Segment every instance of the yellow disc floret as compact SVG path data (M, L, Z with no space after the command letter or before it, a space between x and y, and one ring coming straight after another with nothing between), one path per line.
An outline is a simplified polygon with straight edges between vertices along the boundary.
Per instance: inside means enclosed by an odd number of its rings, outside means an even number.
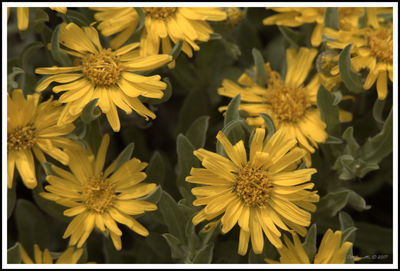
M236 187L235 190L239 198L243 201L245 205L252 207L260 206L264 206L267 201L268 202L271 185L267 176L267 172L247 165L245 167L241 168L238 174Z
M393 31L392 29L380 28L372 33L368 38L368 45L371 50L376 57L378 59L383 60L381 61L392 63L393 61Z
M99 52L95 54L90 54L82 60L82 70L87 79L96 85L108 86L116 84L120 77L122 69L120 66L118 58L110 49L104 49Z
M155 19L164 19L172 15L177 11L177 7L145 7L143 8L142 8L145 14L150 16Z
M98 213L103 213L110 205L114 196L114 189L107 180L105 180L100 176L96 177L92 177L88 182L84 188L83 193L84 203L89 210L92 210Z
M14 150L16 151L29 149L35 144L36 140L35 133L36 129L31 125L28 125L24 127L18 127L13 131L7 135L7 149L10 150Z

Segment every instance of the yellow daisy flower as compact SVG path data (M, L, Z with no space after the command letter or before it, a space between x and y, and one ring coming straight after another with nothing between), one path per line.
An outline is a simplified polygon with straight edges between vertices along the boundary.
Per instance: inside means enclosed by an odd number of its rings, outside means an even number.
M340 231L333 232L331 229L328 229L322 238L320 246L317 253L314 258L313 261L314 264L344 264L346 255L349 249L353 244L350 242L345 242L341 245L342 239L342 232ZM277 249L280 255L279 261L269 259L265 259L266 262L272 264L310 264L310 260L306 253L302 244L299 238L295 232L290 232L292 233L293 243L285 234L284 239L286 244L287 245Z
M116 49L120 47L131 37L139 23L139 17L135 9L131 7L88 7L95 11L94 17L96 21L100 22L97 27L102 34L102 35L107 37L120 33L110 41L110 46L112 49Z
M279 25L291 27L297 27L307 23L315 23L316 25L312 33L311 38L311 42L312 46L318 46L321 44L324 25L324 14L326 8L320 7L287 7L283 8L268 8L280 13L268 17L263 20L263 25ZM338 8L338 12L339 24L342 27L348 27L357 26L359 17L364 13L363 8Z
M161 46L162 53L170 53L172 49L171 41L175 43L183 40L182 51L191 58L193 54L192 49L196 51L201 48L194 41L206 42L210 39L210 35L213 31L209 24L205 21L221 21L226 19L227 15L223 8L213 7L143 7L142 9L145 14L145 24L141 36L140 42L141 48L140 52L141 56L146 56L158 54ZM138 16L134 8L126 8L101 10L100 8L93 8L100 12L95 14L95 19L101 21L99 28L104 36L108 36L121 31L124 31L112 41L114 46L122 44L128 39L133 32L128 27L136 26L138 22ZM121 21L121 24L116 24L115 20ZM111 26L107 30L105 26ZM115 18L119 15L122 15L118 18Z
M39 104L39 94L29 95L25 98L21 89L15 89L10 96L7 92L7 185L10 189L13 184L14 168L16 167L26 187L32 189L36 187L37 183L33 153L40 163L46 162L45 153L64 164L67 164L69 160L67 153L62 150L72 144L72 141L61 136L71 133L75 128L73 124L67 124L61 127L56 125L58 117L63 109L60 103L51 99Z
M67 48L63 50L77 58L75 67L60 67L38 68L34 71L39 74L53 75L45 79L36 87L36 91L43 91L53 82L64 83L52 88L55 93L66 91L60 96L59 101L67 104L58 121L59 125L70 122L77 118L87 103L97 98L97 104L106 116L112 128L116 132L120 130L120 123L116 107L121 108L127 114L132 113L132 109L137 113L147 119L156 117L154 113L144 106L138 96L160 99L164 94L162 90L166 89L167 84L161 81L160 75L148 76L139 75L133 72L147 71L157 68L171 61L172 57L166 54L143 57L139 56L137 50L133 51L140 43L132 43L115 50L102 48L97 31L92 27L80 27L73 23L67 24L63 23L60 28L60 43Z
M115 170L116 160L103 172L108 145L111 137L104 135L96 157L89 150L88 154L83 148L72 151L68 150L71 159L69 165L71 173L56 166L52 166L55 175L47 175L46 180L51 184L44 187L47 192L39 194L45 198L70 208L64 211L65 216L74 217L68 226L63 236L64 239L70 237L69 245L81 248L95 227L103 232L108 231L116 249L121 251L121 231L117 226L116 222L126 225L130 229L143 236L148 236L149 231L131 216L142 214L146 211L152 211L158 209L155 204L139 199L155 190L155 183L141 183L147 176L142 170L148 165L135 158L128 161Z
M227 79L223 80L222 87L218 89L218 94L232 98L239 94L241 95L241 103L238 109L245 111L249 115L246 120L248 124L257 127L265 127L265 121L259 114L265 113L271 116L276 127L286 133L288 137L296 139L302 147L313 153L320 143L325 142L328 136L327 132L325 131L326 125L321 119L319 110L316 106L316 98L320 82L318 76L314 76L309 83L305 86L303 84L311 69L317 50L302 47L297 51L294 49L287 49L286 53L287 63L287 68L286 77L283 82L278 72L272 71L269 63L264 64L269 76L266 88L257 85L249 76L245 74L240 77L238 82L246 87L242 87ZM219 107L219 111L225 111L227 106ZM308 166L312 162L307 158Z
M22 31L28 30L27 29L29 25L29 8L27 7L17 7L17 25L19 30ZM52 8L52 6L50 9L54 10L61 13L66 13L67 9L66 7L56 7ZM8 20L10 13L10 9L8 6L7 11L7 20Z
M53 264L53 259L48 249L47 248L42 252L36 243L34 246L34 260L31 259L25 249L20 244L21 252L21 258L23 263L28 264ZM76 249L73 247L68 247L59 257L56 261L55 264L76 264L81 257L83 253L83 249Z
M378 21L376 11L372 12L375 16L375 20L370 20L370 15L368 20L373 22L367 27L359 29L360 28L353 28L350 30L335 30L328 28L325 29L325 34L329 37L335 39L335 41L326 42L330 48L337 49L342 49L351 43L352 44L351 52L352 56L351 61L353 69L358 72L363 69L367 68L369 71L363 86L364 89L370 89L376 81L376 86L379 100L382 100L386 98L388 90L388 86L387 77L393 82L393 28L392 24L381 23L375 25L375 21ZM339 75L339 67L337 66L330 71L332 75ZM375 8L367 8L367 10L373 9Z
M287 231L293 229L304 237L306 233L306 227L310 225L311 214L317 207L313 204L319 201L318 191L307 191L315 186L312 182L308 182L316 170L311 168L296 170L298 161L306 155L306 150L296 147L296 140L286 136L284 130L278 130L269 140L265 139L265 129L257 128L250 144L250 150L247 157L245 146L242 140L233 146L221 131L216 137L225 150L227 157L202 149L194 150L194 155L201 161L204 168L192 168L186 181L204 185L192 189L192 193L196 196L193 206L207 205L201 211L194 216L192 222L196 225L205 220L211 220L219 216L217 222L222 223L222 234L228 233L238 222L240 229L238 251L239 255L246 255L248 244L250 238L254 253L260 254L264 246L264 233L272 244L277 247L281 247L282 243L280 239L281 233L276 226ZM214 220L211 225L216 225ZM208 229L209 224L204 227Z
M243 18L245 14L244 12L239 9L241 8L235 7L228 7L230 8L225 8L227 14L227 18L224 24L228 26L233 27L237 26L238 24Z

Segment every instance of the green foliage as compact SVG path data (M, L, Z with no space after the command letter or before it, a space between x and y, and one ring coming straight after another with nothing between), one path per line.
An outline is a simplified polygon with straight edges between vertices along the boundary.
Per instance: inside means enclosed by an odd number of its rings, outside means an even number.
M351 43L344 48L340 54L339 59L339 67L340 75L344 83L348 90L354 93L360 93L364 91L363 89L360 75L353 71L351 64L351 56L350 52L352 45Z
M325 27L328 27L337 30L339 29L338 10L338 8L334 7L328 7L325 9L324 18L324 23Z
M7 263L10 264L20 264L21 262L21 252L20 245L18 242L13 246L8 249L7 250Z

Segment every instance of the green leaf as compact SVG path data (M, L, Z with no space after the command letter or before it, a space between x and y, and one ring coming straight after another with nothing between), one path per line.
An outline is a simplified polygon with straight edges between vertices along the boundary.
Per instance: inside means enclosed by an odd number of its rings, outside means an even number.
M240 118L239 111L238 109L240 104L241 96L239 93L238 95L233 98L228 105L227 108L224 119L224 127L232 121L234 120L238 120Z
M321 84L318 90L317 97L317 104L321 115L321 119L326 123L327 127L326 129L329 135L332 135L336 137L340 137L340 133L339 110L337 106L338 105L334 105L334 98L332 94Z
M128 144L115 160L115 164L113 172L117 171L119 168L121 166L125 163L131 159L134 148L134 143L132 142Z
M158 205L164 221L168 228L170 234L174 236L179 240L181 244L185 244L186 242L184 225L183 221L185 221L182 213L174 199L165 191L163 191L161 198Z
M328 7L325 9L324 18L324 26L330 28L337 30L339 30L338 10L338 8L336 7Z
M139 17L139 23L136 29L135 28L135 33L140 31L143 27L145 23L145 17L146 17L142 9L143 8L138 7L134 7Z
M328 135L328 137L326 141L325 140L324 144L342 144L344 143L342 139L340 138L335 137L331 135Z
M185 177L189 175L192 167L199 167L200 164L197 158L193 155L194 147L187 137L180 133L177 138L177 144L178 164L178 168L177 185L182 195L186 198L191 202L194 198L190 192L191 188L191 184L185 181ZM183 188L186 192L182 191Z
M276 132L276 128L271 117L267 114L263 113L260 114L264 121L265 121L268 132L268 138L272 138L270 137Z
M21 262L21 252L20 245L17 241L13 246L8 249L7 250L7 264L20 264Z
M182 48L183 42L182 40L179 40L174 46L169 54L170 55L172 56L174 60L178 57L180 53Z
M381 226L364 222L356 222L355 225L358 229L355 242L360 251L360 255L365 255L377 253L377 252L382 253L393 254L393 230L390 228L385 228Z
M49 230L47 226L47 220L43 214L39 210L36 206L29 201L24 199L18 199L16 204L15 215L15 219L18 235L18 239L27 252L32 258L34 244L38 244L42 248L48 247L49 243Z
M352 45L351 43L344 48L340 54L339 59L339 67L340 75L344 83L348 90L354 93L359 93L364 91L362 81L360 75L353 71L351 63L351 57L350 52Z
M360 152L360 157L366 161L373 163L379 163L387 156L393 152L393 109L392 109L384 124L382 129L380 133L371 138L368 138L366 143L361 147Z
M230 42L223 38L219 39L220 43L221 42L225 49L227 54L235 60L238 60L242 53L241 52L240 48L237 44Z
M362 211L367 210L371 208L371 206L366 204L364 198L355 192L351 190L348 190L349 196L348 201L349 205L353 207L354 209L358 211Z
M184 258L186 254L184 248L183 249L180 240L173 235L169 233L165 233L161 235L165 238L165 239L170 247L171 251L171 257L176 259L180 259Z
M44 26L44 22L45 23L49 22L49 17L47 13L43 10L40 8L33 8L34 11L32 15L32 17L34 18L30 19L29 26L34 32L39 33L42 31L43 31Z
M349 240L353 237L354 240L354 236L355 232L357 229L356 227L350 227L346 229L342 232L342 244L347 241L351 241Z
M360 29L364 28L368 26L368 19L366 9L367 8L363 8L364 10L363 14L359 17L358 22L358 28Z
M81 120L85 123L88 124L92 121L100 117L101 113L100 109L97 106L98 97L88 103L83 109L80 118L81 116Z
M69 22L73 22L82 27L83 26L89 26L90 24L89 20L88 19L85 15L78 11L73 10L69 8L67 10L66 17L71 21Z
M264 59L260 51L255 48L253 48L252 51L253 59L255 64L256 72L255 76L256 82L259 86L264 87L265 87L266 84L268 80L268 75L266 71L264 63Z
M344 131L342 137L347 143L346 147L345 148L345 153L349 154L355 157L360 147L353 135L353 127L351 126Z
M185 134L186 136L196 149L204 147L206 140L207 131L209 123L209 116L202 116L198 118L197 118L189 128Z
M186 97L180 110L178 124L177 133L184 133L198 117L208 115L208 104L206 96L204 95L204 91L196 90L192 90Z
M309 228L309 229L306 236L304 241L302 245L311 263L313 260L315 256L317 248L316 247L317 231L317 227L315 223Z
M35 51L38 49L43 47L43 43L38 41L37 41L30 43L24 47L20 55L20 61L21 65L26 72L28 69L30 58L30 57L34 51Z
M16 187L17 183L14 181L13 180L13 185L11 189L7 188L7 220L9 219L13 212L15 206L16 200Z
M304 34L301 33L285 26L278 26L279 31L281 32L284 37L290 44L292 46L296 48L304 44L304 38L305 38Z
M346 229L354 226L354 223L350 215L347 213L343 211L340 211L338 215L341 231L344 231Z
M213 256L214 245L215 244L211 243L206 246L200 249L197 253L193 260L193 263L196 264L207 264L211 263Z
M195 226L192 222L192 219L193 215L191 215L189 219L186 220L185 231L185 235L187 240L187 244L190 251L192 252L197 250L201 243L201 241L197 234L195 230ZM188 209L188 208L184 205L178 203L178 204L181 208L184 206L185 206L184 208ZM190 210L192 214L193 214L193 212L194 211Z
M15 78L16 76L20 74L24 74L25 72L24 70L18 67L14 67L13 66L12 71L7 77L7 90L10 91L13 89L19 88L18 83Z
M373 117L377 123L382 124L384 123L382 116L386 101L386 99L384 100L376 99L376 100L373 107Z
M155 151L152 156L149 162L149 164L146 170L147 178L150 182L155 182L153 183L161 184L164 182L165 172L165 167L164 162L162 157L158 151Z
M341 210L345 207L348 201L349 195L348 191L341 191L337 192L331 192L326 195L320 199L320 200L317 204L317 210L314 214L315 217L330 217L334 216Z
M166 77L161 80L167 84L167 85L166 89L163 92L163 96L161 99L144 97L140 96L140 100L144 103L147 103L153 105L161 104L169 100L172 95L172 86L170 82L168 77Z
M94 155L97 155L102 139L103 138L100 126L100 119L98 118L87 124L87 130L85 136L85 140L92 151Z
M87 246L85 245L81 248L83 248L83 253L79 259L77 263L78 264L86 264L88 261L88 255Z
M210 38L209 40L216 40L223 39L223 37L218 33L212 32L214 33L211 33L209 34Z
M51 54L54 60L58 62L62 66L66 67L70 67L73 66L71 60L67 54L61 51L59 41L60 28L61 24L59 24L54 30L51 39Z

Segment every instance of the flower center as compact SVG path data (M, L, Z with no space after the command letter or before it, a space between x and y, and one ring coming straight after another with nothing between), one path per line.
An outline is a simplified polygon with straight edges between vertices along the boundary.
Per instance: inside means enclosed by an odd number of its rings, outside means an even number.
M376 57L381 60L392 63L393 61L393 31L394 30L390 29L381 28L373 32L368 38L368 45L371 50Z
M110 49L103 49L99 52L95 54L90 54L82 60L82 66L83 72L88 79L90 81L96 85L108 86L116 84L120 77L122 69L119 64L118 57Z
M86 185L83 190L83 194L84 202L87 208L94 211L98 213L102 213L111 205L114 194L114 189L107 180L105 180L100 176L95 176L90 179Z
M240 199L244 202L244 204L250 207L260 207L265 205L269 198L269 194L271 186L268 179L267 172L252 167L247 165L240 170L237 178L237 182L235 190Z
M36 142L36 138L35 134L36 128L29 124L30 125L28 125L24 127L18 127L12 132L7 134L7 149L9 150L13 150L17 151L21 150L30 149Z
M272 86L272 88L268 89L267 96L267 101L271 106L273 111L278 119L282 121L297 122L305 113L308 108L311 107L311 103L307 95L306 89L302 87L294 88L287 87L280 83Z
M164 19L172 15L177 11L177 7L144 7L142 8L145 14L150 16L155 19Z

